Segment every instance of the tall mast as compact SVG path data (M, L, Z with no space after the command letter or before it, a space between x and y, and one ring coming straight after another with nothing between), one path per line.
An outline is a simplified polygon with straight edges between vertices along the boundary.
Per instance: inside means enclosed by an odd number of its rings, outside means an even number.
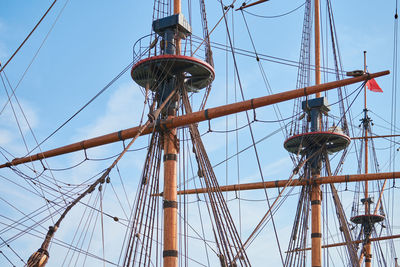
M367 104L367 95L366 86L364 86L364 117L363 124L364 130L365 160L365 174L369 173L368 172L368 132L369 124L370 120L367 113L368 113ZM369 237L365 245L365 267L371 267L371 260L372 256L371 251L371 242ZM365 211L365 215L369 215L370 211L369 210L371 202L371 201L368 196L369 195L368 188L368 181L365 181L364 203ZM364 51L364 73L368 72L367 71L366 56L366 51Z
M320 64L320 5L319 0L315 0L315 8L314 12L315 16L314 20L315 20L315 70L315 84L317 84L317 85L321 83ZM316 93L316 97L320 97L320 93Z
M312 266L322 266L321 259L322 244L321 243L322 238L321 227L321 192L320 185L314 184L311 188L311 224L311 252ZM315 19L315 84L318 85L321 83L320 72L320 23L319 0L315 0L315 11L314 9L315 16L314 21ZM321 129L322 116L320 113L317 119L318 121L316 129L311 129L314 131L320 131ZM312 170L312 179L320 177L320 169L317 168ZM316 93L316 98L318 98L322 95L320 93ZM321 164L317 161L317 165ZM322 160L319 158L315 160Z
M178 249L177 226L177 162L179 150L179 141L177 137L177 129L175 128L163 131L163 144L164 154L163 158L164 162L164 193L163 197L164 225L163 230L164 238L163 259L164 267L178 267ZM173 119L176 115L176 105L172 105L167 111L167 119ZM180 0L174 0L174 15L181 13L181 4ZM176 38L175 43L175 54L180 55L180 42L179 35L177 34L173 37ZM167 49L167 54L172 52ZM167 42L172 41L173 40L167 40Z

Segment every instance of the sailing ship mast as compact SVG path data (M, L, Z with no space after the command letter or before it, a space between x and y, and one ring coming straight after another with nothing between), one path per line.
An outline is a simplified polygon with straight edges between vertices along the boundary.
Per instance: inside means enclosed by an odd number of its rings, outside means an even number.
M147 58L138 62L132 69L132 79L144 88L156 91L156 111L149 114L149 120L146 124L75 143L63 147L16 159L0 165L0 168L13 168L17 165L103 145L121 141L147 134L160 134L162 144L164 167L164 186L162 194L152 196L163 197L163 266L178 267L178 217L177 213L178 203L177 194L202 193L212 194L214 192L246 190L298 186L305 186L310 188L311 215L311 266L322 266L322 248L327 246L322 246L321 215L321 190L320 185L341 182L365 181L365 199L368 199L368 180L374 180L400 177L400 173L368 174L367 161L367 142L368 134L365 128L365 175L321 176L321 166L326 158L324 152L336 152L347 147L350 141L350 137L340 134L322 131L322 116L329 111L327 103L320 93L335 88L388 74L388 71L372 74L368 74L344 80L321 84L320 62L319 23L319 0L315 0L315 85L278 94L258 98L196 112L188 112L184 115L177 116L177 103L187 96L182 92L185 87L183 73L190 72L194 66L198 69L192 73L194 78L197 73L201 81L193 79L190 85L196 89L200 89L210 84L214 77L213 67L195 58L181 55L181 39L191 34L189 25L181 13L181 0L174 0L173 15L153 21L153 29L162 40L161 45L163 51L162 55ZM313 142L317 139L317 144L310 145L300 152L306 157L305 171L308 176L301 180L285 180L247 185L223 186L208 186L203 189L188 190L177 192L177 162L179 151L179 139L177 133L177 128L187 126L193 127L196 123L269 105L296 98L303 96L307 98L303 103L303 110L310 117L311 123L310 131L290 138L285 142L285 147L289 152L299 154L299 148L303 140L308 138ZM221 254L221 266L236 266L235 260L245 258L245 248L239 245L233 261ZM178 69L172 78L164 79L165 72L161 71L155 74L153 66L157 64L172 70ZM148 78L151 74L163 81L161 87L153 87ZM366 266L370 253L370 243L376 239L369 239L365 246ZM111 168L91 187L88 192L105 180ZM57 228L51 228L46 239L47 247ZM46 259L41 253L43 261L34 266L44 266ZM365 215L370 215L369 207L366 202ZM308 99L311 94L315 94L315 99ZM264 0L247 6L264 2ZM67 214L63 212L62 219ZM247 266L245 260L242 266Z
M177 165L179 141L176 128L173 128L163 132L164 164L164 192L163 196L164 222L164 245L163 256L164 266L169 267L178 267L178 237L177 232L178 228L177 221ZM167 47L173 43L175 44L175 52L172 48L166 49L166 54L174 54L179 55L181 43L180 40L180 34L176 32L174 37L170 39L165 40ZM172 105L167 112L168 119L173 119L176 115L177 105ZM179 15L181 12L181 4L180 0L174 0L174 15ZM178 90L178 88L172 88L169 90Z
M315 267L322 266L322 259L321 255L322 251L322 246L321 239L322 241L321 220L321 198L322 194L321 190L320 185L316 184L311 186L311 198L310 196L311 204L311 266ZM317 85L321 83L320 65L320 13L319 0L315 0L314 3L315 25L314 30L315 28L315 84ZM310 116L319 116L316 118L311 118L312 124L315 119L318 121L316 127L311 125L311 131L321 131L322 121L322 115L321 111L316 115L315 113ZM320 177L320 173L321 169L316 166L322 165L322 159L320 156L317 163L312 166L311 174L313 179ZM316 98L320 98L320 92L315 95ZM315 153L310 151L309 151L309 153Z

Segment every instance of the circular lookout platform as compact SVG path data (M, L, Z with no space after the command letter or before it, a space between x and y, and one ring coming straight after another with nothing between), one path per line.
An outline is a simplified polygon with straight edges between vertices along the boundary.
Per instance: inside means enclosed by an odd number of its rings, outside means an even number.
M141 60L132 67L131 74L132 79L138 84L143 87L149 86L149 89L155 91L162 80L163 81L168 80L179 75L184 75L184 85L191 91L197 91L210 85L214 79L215 75L213 67L206 62L196 58L187 56L177 55L161 55L152 57Z
M340 151L346 148L350 143L350 137L342 133L326 131L320 131L316 132L310 132L304 133L290 137L284 142L284 146L286 150L292 153L297 154L304 154L308 152L312 149L318 149L324 147L328 153L332 153Z
M360 215L349 218L351 219L349 220L355 224L368 225L366 224L372 225L379 222L383 221L386 218L382 215L374 214L367 214L363 215Z

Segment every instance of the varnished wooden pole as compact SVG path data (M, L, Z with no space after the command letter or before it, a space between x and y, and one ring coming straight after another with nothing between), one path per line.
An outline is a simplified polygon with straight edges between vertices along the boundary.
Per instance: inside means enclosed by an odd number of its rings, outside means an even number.
M367 138L370 139L380 138L384 138L399 137L400 135L378 135L380 136L376 135L368 135ZM365 139L365 135L364 137L352 137L351 140L354 140Z
M164 142L164 190L163 199L164 221L164 249L163 253L164 267L177 267L178 265L177 229L177 174L178 142L176 133L176 129L170 129L172 130L165 131L163 136Z
M381 241L386 240L390 240L400 238L400 235L391 235L393 236L388 236L373 238L370 239L371 242ZM346 242L341 242L339 243L330 244L326 245L323 245L322 248L330 248L335 247L348 245L347 244ZM302 249L296 249L291 251L287 251L287 253L292 252L299 252L304 251L311 250L311 248L306 248ZM359 244L363 242L365 240L356 240L351 242L353 243L351 244Z
M269 1L270 0L261 0L257 1L253 3L249 4L245 4L240 7L241 8L235 9L237 10L235 11L240 10L253 6Z
M332 176L320 177L316 179L308 180L304 179L300 180L281 180L262 182L228 185L219 187L219 190L223 192L236 191L242 191L262 189L267 188L281 188L287 186L291 187L318 184L345 183L364 181L382 180L389 179L400 179L400 172L391 172L389 173L380 173L362 174L350 175ZM206 193L210 190L216 190L216 188L201 188L197 189L190 189L183 191L178 191L178 194L197 194Z
M310 198L311 202L311 259L312 267L320 267L322 264L321 257L322 251L322 247L321 216L321 192L320 185L316 184L311 186L311 194ZM315 84L318 85L321 83L320 65L320 7L319 0L314 1L315 28L314 26L315 34ZM320 174L319 172L317 173L313 173L313 179L319 178ZM317 124L321 127L322 113L318 119L321 122ZM316 98L320 97L322 93L318 92L316 94Z
M321 239L322 241L321 222L321 190L319 184L315 184L311 186L311 215L312 213L311 222L311 245L312 267L321 266L321 256L322 246Z
M174 14L177 14L181 13L181 0L174 0ZM181 52L181 41L178 37L178 39L176 39L176 53L178 56Z
M179 149L179 141L177 137L177 129L173 127L163 131L163 142L164 154L163 158L164 164L164 184L163 207L164 224L163 231L164 235L163 254L163 267L178 267L178 257L177 210L178 206L177 201L177 164ZM179 14L181 11L181 0L174 0L174 14ZM176 115L176 108L171 108L168 112L168 119L173 120ZM181 48L181 42L178 36L176 40L176 49L175 53L179 56Z
M365 136L364 142L365 148L364 146L365 154L365 174L368 174L368 130L369 124L367 112L368 112L367 107L367 95L366 86L364 86L364 121L364 138ZM368 237L368 239L364 247L365 249L365 267L371 267L372 261L371 246L371 242ZM368 181L365 181L365 190L364 195L365 201L364 205L365 207L365 215L367 215L371 212L369 210L370 206L370 202L366 199L368 199L369 195ZM365 74L367 70L366 59L366 51L364 51L364 72Z
M181 13L181 0L174 0L174 14L178 14Z
M314 8L315 6L314 12L315 18L314 16L315 24L314 30L315 39L314 37L315 51L315 84L317 84L317 85L321 83L320 60L320 5L319 0L315 0L315 3ZM316 93L316 97L320 97L320 92Z
M325 91L366 80L372 78L388 75L391 71L384 71L376 73L356 77L303 88L257 98L213 108L208 109L177 117L152 123L142 132L142 135L148 134L159 129L170 129L225 116L282 102L300 97ZM21 158L15 158L10 162L0 165L0 168L15 166L20 164L43 159L74 152L129 139L136 135L140 128L139 126L97 137L85 140L29 156Z

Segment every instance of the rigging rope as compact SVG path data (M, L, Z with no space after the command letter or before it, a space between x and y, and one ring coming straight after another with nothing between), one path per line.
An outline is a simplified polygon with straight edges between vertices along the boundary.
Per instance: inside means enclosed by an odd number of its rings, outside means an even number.
M46 35L42 41L39 47L36 51L33 57L29 63L25 70L14 89L13 90L10 96L4 105L0 112L0 116L2 114L7 105L10 100L10 99L15 93L15 92L24 78L34 61L38 55L40 51L50 34L54 28L57 22L61 16L68 3L71 0L66 0L65 4L63 6L57 16L55 20L48 31ZM0 65L1 67L1 63Z
M233 45L227 21L227 19L224 12L224 8L222 2L221 3L221 8L224 15L225 26L228 37L229 43L231 48L232 58L234 63L234 67L237 75L237 79L239 86L242 99L242 100L246 99L244 97L243 89L240 77L236 60L235 52L233 49ZM262 182L264 182L264 179L260 161L258 155L258 151L256 147L255 142L253 131L251 125L249 125L249 129L251 138L253 143L253 146L257 161L258 168ZM271 217L275 235L275 237L278 247L282 263L284 262L281 248L276 229L275 223L272 215L271 213ZM270 210L271 206L270 202L268 199L268 194L265 188L264 187L264 192L267 198L268 207ZM246 110L246 117L249 124L250 122L248 112Z
M7 61L4 65L4 66L1 67L0 72L1 73L8 64L18 52L29 38L40 24L44 19L49 12L55 4L57 1L58 0L54 0L53 2L35 26L24 40L12 55Z
M253 13L243 9L239 9L243 12L243 11L253 16L270 19L271 18L277 18L285 16L290 14L296 11L302 7L307 3L307 1L305 2L299 6L289 11L282 14L270 16L261 15Z

